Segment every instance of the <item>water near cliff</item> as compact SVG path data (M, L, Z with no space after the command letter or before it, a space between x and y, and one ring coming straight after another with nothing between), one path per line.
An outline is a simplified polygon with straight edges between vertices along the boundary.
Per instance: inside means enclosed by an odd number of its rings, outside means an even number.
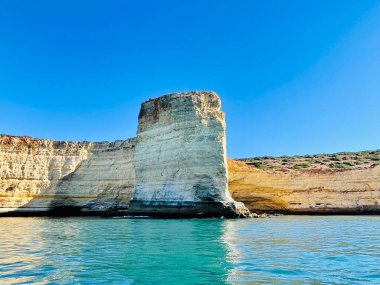
M273 218L246 220L159 220L80 218L1 218L0 237L0 284L210 284L380 284L380 217L372 216L340 216L330 217L286 216Z

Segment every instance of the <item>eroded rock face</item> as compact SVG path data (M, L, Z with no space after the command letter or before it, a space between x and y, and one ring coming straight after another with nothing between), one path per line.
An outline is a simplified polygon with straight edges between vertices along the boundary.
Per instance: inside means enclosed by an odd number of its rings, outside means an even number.
M180 94L171 94L143 103L139 117L138 138L123 141L96 143L55 141L36 139L25 137L0 136L0 213L42 213L47 212L61 215L118 212L125 214L150 215L170 217L217 216L233 217L250 215L248 209L233 200L228 191L227 181L224 114L220 109L220 100L214 92L191 92Z
M227 173L224 114L220 111L220 101L217 95L211 92L191 92L180 94L172 94L149 100L142 104L139 119L138 137L124 141L94 143L58 141L0 135L0 213L37 213L52 212L58 214L75 214L119 212L123 214L143 214L171 217L202 216L224 216L229 217L248 216L249 212L243 204L233 200L244 202L251 211L295 213L380 213L380 166L375 164L379 156L369 157L364 169L333 169L325 167L321 169L280 169L275 167L262 170L250 166L240 161L229 160ZM348 158L358 156L351 153Z
M76 214L71 211L101 212L116 209L126 209L128 203L131 198L134 186L134 172L133 163L135 139L124 141L98 143L54 141L37 139L26 137L0 136L0 214L14 211L18 213L38 213L58 210L65 214Z
M240 161L228 159L229 177L229 188L233 198L244 203L251 211L276 212L293 213L298 214L302 213L317 214L368 213L380 213L380 165L366 169L342 170L335 169L323 170L310 169L290 170L261 170L250 166Z
M134 190L135 180L135 174L133 162L136 143L136 139L131 139L124 141L116 141L112 143L94 143L91 149L91 153L87 159L83 161L76 171L65 177L60 181L55 189L54 198L50 203L50 207L54 208L67 206L78 207L87 212L95 211L99 212L106 211L114 211L127 210Z
M139 116L139 125L135 157L136 184L130 211L158 215L167 215L234 216L244 215L248 212L241 203L236 203L228 193L226 162L225 122L220 100L214 92L188 92L190 93L172 94L149 100L142 104Z

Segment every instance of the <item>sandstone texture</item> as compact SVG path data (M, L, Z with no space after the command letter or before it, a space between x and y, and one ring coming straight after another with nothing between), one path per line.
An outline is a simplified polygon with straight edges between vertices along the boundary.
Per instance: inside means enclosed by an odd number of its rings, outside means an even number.
M165 215L185 215L236 216L248 214L247 209L240 203L236 203L231 197L228 191L227 176L225 125L224 114L221 110L221 103L219 98L214 92L188 92L190 93L171 94L147 101L142 104L139 116L139 124L135 157L136 186L131 205L131 211L150 213L161 213Z
M114 211L127 210L129 202L133 194L135 183L135 173L133 163L136 143L136 139L131 139L124 141L116 141L112 143L105 142L92 144L91 152L89 156L86 160L82 161L80 166L75 171L61 179L56 188L51 206L55 208L62 206L79 207L82 211L93 212Z
M272 157L250 158L238 160L226 159L225 121L219 97L214 92L189 92L167 95L146 101L141 106L138 129L136 138L111 142L70 142L0 135L0 215L33 215L42 214L65 215L107 214L116 215L144 215L166 217L251 217L250 211L308 214L380 213L380 151L284 157Z
M137 138L121 141L99 143L54 141L24 137L0 135L0 213L9 215L24 214L52 214L56 215L109 214L144 215L167 217L246 217L250 215L248 209L241 203L234 201L228 191L224 113L220 111L221 104L217 95L212 92L190 92L179 94L170 94L144 102L141 107Z
M302 168L294 167L290 169L286 168L271 168L261 169L249 165L241 161L228 159L229 179L229 188L233 198L244 203L251 211L260 212L276 212L300 214L331 214L380 213L380 166L371 164L373 166L350 169L334 168Z
M60 179L73 172L80 164L83 160L87 159L91 145L90 143L83 143L63 142L35 139L27 137L15 137L2 135L0 138L0 212L6 212L16 210L25 206L31 210L44 210L47 206L41 206L41 209L37 206L33 209L27 205L33 199L44 201L52 199L49 192L56 187Z
M134 184L134 170L132 161L134 156L135 139L124 141L117 141L113 143L99 143L55 141L36 139L25 137L2 136L0 138L0 213L14 212L21 213L42 212L68 209L72 211L78 210L91 211L103 211L118 208L125 208L132 195Z

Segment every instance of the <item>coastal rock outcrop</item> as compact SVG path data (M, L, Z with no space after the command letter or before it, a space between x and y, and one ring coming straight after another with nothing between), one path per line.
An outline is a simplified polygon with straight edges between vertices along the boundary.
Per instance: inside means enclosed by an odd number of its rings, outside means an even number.
M146 101L141 106L137 137L127 140L111 142L70 142L0 135L0 215L35 215L39 214L68 215L104 214L121 215L145 215L165 217L246 217L251 215L249 211L306 214L380 213L380 151L366 151L355 153L346 153L284 157L247 158L240 161L229 159L227 170L225 127L225 122L220 100L214 92L190 92L167 95Z
M87 159L81 162L81 164L75 171L61 179L54 191L54 199L50 202L50 207L57 210L67 207L76 208L84 212L124 211L128 209L128 204L132 197L135 184L135 173L133 164L136 144L136 138L123 141L116 141L112 143L105 142L101 143L92 143L91 152Z
M134 188L134 172L133 163L135 139L123 141L97 143L54 141L23 137L3 136L0 139L0 213L21 214L51 212L58 214L74 214L79 211L90 212L101 212L116 209L126 209Z
M45 206L52 198L49 193L54 189L62 178L76 170L80 163L88 157L91 144L86 142L80 143L36 139L28 137L15 137L2 135L0 138L0 212L7 212L16 210L25 211L44 211L49 206ZM42 206L38 206L39 203L29 207L29 203L33 200L40 201Z
M149 215L167 217L246 217L250 215L249 210L241 203L234 201L228 191L226 154L224 113L220 111L221 103L217 95L212 92L188 92L190 93L170 94L144 102L141 107L137 138L121 141L99 143L54 141L24 137L0 135L0 213L11 215L22 214L48 214L61 215L106 214Z
M331 214L380 213L380 166L358 169L271 169L263 170L250 166L243 162L229 159L228 163L229 177L229 189L233 198L244 203L251 211L260 212L277 212L297 214Z
M221 110L221 103L219 98L214 92L188 92L190 93L171 94L146 101L141 105L135 159L136 186L130 206L130 212L168 216L195 216L223 216L227 217L246 216L249 212L242 203L238 203L233 200L228 192L225 131L225 123L224 114Z

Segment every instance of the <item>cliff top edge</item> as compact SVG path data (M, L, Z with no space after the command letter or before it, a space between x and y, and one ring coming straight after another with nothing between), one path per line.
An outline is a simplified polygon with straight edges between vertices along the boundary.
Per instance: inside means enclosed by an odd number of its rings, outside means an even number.
M209 95L219 97L216 92L212 91L201 90L199 91L188 91L184 92L172 93L166 94L158 97L152 98L151 98L141 103L144 104L148 102L160 100L165 99L169 97L177 98L180 97L197 96L200 95Z

